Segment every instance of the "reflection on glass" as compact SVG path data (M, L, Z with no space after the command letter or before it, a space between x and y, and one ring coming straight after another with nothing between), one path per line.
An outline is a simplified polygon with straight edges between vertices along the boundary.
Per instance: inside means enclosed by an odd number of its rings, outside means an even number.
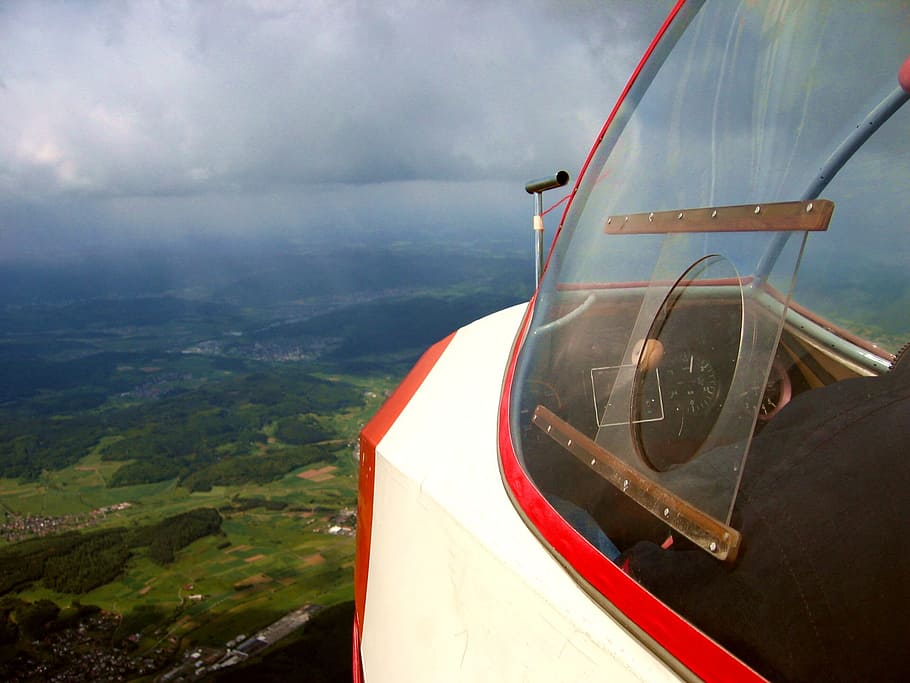
M722 256L707 256L692 266L674 287L656 315L646 338L645 345L661 350L639 360L631 397L633 442L644 462L652 469L662 472L690 461L702 447L722 410L732 379L740 349L742 310L742 297L736 272ZM708 291L699 287L725 288L730 294L711 297L713 308L726 308L724 317L709 322L715 329L706 329L700 325L705 319L698 314L700 295ZM663 419L643 422L640 415L654 413L654 384L661 389L659 397L663 402Z
M893 511L902 508L905 496L891 482L910 480L889 449L862 450L871 435L838 449L835 434L810 432L861 412L865 395L894 411L900 402L883 398L897 386L886 374L898 349L910 340L910 242L906 238L910 201L910 106L900 108L827 179L823 196L836 206L826 232L717 231L696 225L688 231L624 234L606 227L610 217L672 218L672 212L726 207L796 201L810 194L826 161L871 110L897 88L895 75L910 49L910 2L834 3L817 1L799 3L705 2L669 52L660 51L639 83L596 151L575 196L534 305L532 319L517 358L510 426L519 459L536 488L600 529L626 558L639 555L642 581L697 626L773 679L866 678L851 659L855 642L879 662L895 662L896 642L877 617L888 612L887 594L906 595L894 567L910 570L892 538L910 531ZM728 528L742 533L744 553L721 562L710 535ZM766 610L755 621L785 627L788 636L752 629L730 616L730 608ZM894 418L886 437L906 450L910 420ZM862 578L846 577L837 567L853 566L863 557ZM812 460L817 444L826 444L824 463ZM833 609L844 618L814 621ZM824 548L825 556L808 553L807 546ZM876 663L877 680L891 671ZM895 469L883 473L879 458ZM681 583L674 567L691 579ZM873 615L863 603L878 604Z

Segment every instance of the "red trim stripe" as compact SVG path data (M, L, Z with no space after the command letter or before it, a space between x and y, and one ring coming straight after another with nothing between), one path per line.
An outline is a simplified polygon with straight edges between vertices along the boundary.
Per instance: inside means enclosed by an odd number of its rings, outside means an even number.
M518 460L510 430L509 409L518 353L524 342L533 312L536 297L529 306L512 352L500 400L498 430L499 451L504 481L533 527L580 575L633 622L645 631L682 664L705 681L739 683L765 681L759 675L653 596L619 567L604 557L554 510L531 481ZM685 2L680 0L673 9L648 48L609 116L579 174L569 202L563 215L564 222L583 177L597 149L642 70ZM562 229L562 222L553 241L554 246Z
M352 643L352 683L363 683L364 679L361 655L361 647L360 628L357 614L355 613L353 624Z
M759 675L653 596L619 567L604 557L556 512L530 480L518 460L512 441L509 423L509 408L517 358L516 352L510 361L499 407L499 448L503 477L513 496L537 532L583 577L608 600L695 674L706 681L736 683L765 681ZM531 317L530 307L520 334L522 342Z
M364 613L369 564L374 490L375 457L376 447L397 419L444 352L456 333L452 334L429 348L360 433L360 461L358 491L358 520L355 568L355 605L357 622L362 629L364 622Z

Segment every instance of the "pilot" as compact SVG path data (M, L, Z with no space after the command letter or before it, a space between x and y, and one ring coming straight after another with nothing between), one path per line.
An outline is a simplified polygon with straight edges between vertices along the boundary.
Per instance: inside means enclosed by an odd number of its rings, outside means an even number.
M910 653L903 619L910 602L910 496L910 354L902 354L890 372L880 377L850 379L807 392L793 399L753 441L730 525L742 531L742 548L735 564L724 564L684 540L666 549L652 542L640 542L625 551L618 562L657 596L772 681L905 681L910 671Z

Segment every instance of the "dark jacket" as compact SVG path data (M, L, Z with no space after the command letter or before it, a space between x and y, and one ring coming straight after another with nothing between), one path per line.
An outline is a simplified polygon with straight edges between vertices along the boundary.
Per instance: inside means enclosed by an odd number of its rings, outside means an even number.
M664 550L651 543L638 543L623 558L631 573L662 600L771 680L802 681L888 681L910 679L910 651L904 620L910 604L910 361L904 360L883 377L846 380L799 395L755 438L746 464L731 523L743 535L741 554L733 567L719 562L701 550L676 544L676 549Z

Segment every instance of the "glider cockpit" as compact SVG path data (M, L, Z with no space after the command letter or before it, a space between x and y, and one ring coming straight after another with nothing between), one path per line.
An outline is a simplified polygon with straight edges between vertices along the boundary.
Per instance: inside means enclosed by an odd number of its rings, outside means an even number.
M757 4L684 4L608 123L576 186L515 353L507 390L510 439L500 439L500 456L512 497L545 543L612 613L637 627L653 618L655 604L645 597L627 610L630 594L588 548L632 576L684 618L765 675L787 679L848 679L864 672L850 648L876 660L876 677L897 661L887 653L901 649L889 632L887 599L910 599L899 575L910 568L910 558L889 541L910 531L895 512L905 501L895 482L910 482L908 392L890 369L909 364L899 349L910 340L906 223L910 208L905 182L910 154L910 62L906 54L906 21L831 11L824 3L809 3L779 15ZM865 41L882 49L871 49L845 72L843 46ZM537 494L512 484L511 452ZM537 512L535 494L547 501L562 521ZM565 522L588 546L566 539ZM870 561L846 577L860 555Z

